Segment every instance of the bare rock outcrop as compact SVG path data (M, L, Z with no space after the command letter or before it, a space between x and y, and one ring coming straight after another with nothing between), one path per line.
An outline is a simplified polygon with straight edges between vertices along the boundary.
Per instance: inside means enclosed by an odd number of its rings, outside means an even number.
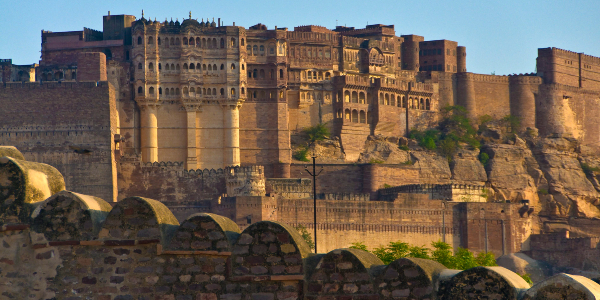
M489 160L486 167L489 182L494 192L494 196L495 200L529 200L534 207L538 202L538 192L537 183L544 182L541 177L542 171L537 172L535 161L530 150L522 146L501 144L492 144L483 146L481 151L489 155ZM534 176L532 178L531 172Z
M360 163L364 163L377 162L389 164L398 164L407 162L410 158L408 152L399 148L397 138L387 138L380 136L369 136L366 141L364 150L360 155L358 161Z
M572 138L558 137L551 137L538 140L534 149L536 158L544 175L548 182L548 195L543 196L544 202L544 206L539 215L558 217L582 217L589 218L600 217L600 211L597 207L599 194L592 183L586 176L579 160L576 151L578 145L576 140Z
M487 175L483 165L479 160L478 156L479 154L479 149L468 149L463 146L454 156L450 165L452 176L452 180L459 183L480 184L480 185L487 181Z

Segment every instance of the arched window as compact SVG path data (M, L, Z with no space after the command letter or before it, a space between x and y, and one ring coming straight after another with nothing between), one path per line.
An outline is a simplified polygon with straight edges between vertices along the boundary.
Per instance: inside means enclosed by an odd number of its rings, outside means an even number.
M165 91L165 93L167 96L170 95L170 91L169 88L166 88Z
M189 41L189 45L195 45L195 41L193 37L190 37Z
M364 92L360 92L359 95L359 103L365 104L365 96Z
M181 39L177 38L175 40L175 44L177 45L181 45L180 40Z
M224 70L224 64L221 64L220 70Z
M258 70L256 69L254 69L252 73L252 78L256 78L255 79L258 77Z
M331 78L331 76L329 72L326 72L325 75L325 80L330 80Z
M208 66L208 70L211 71L212 71L212 65L209 64Z
M188 39L187 38L183 38L183 45L188 45Z
M73 71L71 75L71 79L74 80L76 80L76 72Z
M159 63L158 68L160 71L162 69L161 64L162 63Z
M390 97L390 105L392 106L396 106L395 99L397 98L392 94Z
M261 55L263 55L265 50L264 45L260 45L260 49Z
M217 95L216 88L213 88L212 93L213 91L213 95Z
M385 101L385 105L390 105L389 94L386 93L384 97Z
M175 94L178 95L180 95L180 89L178 88L175 89Z
M171 95L175 95L175 89L173 88L169 89L171 90Z
M140 35L137 40L137 44L140 45L142 44L142 38Z
M380 105L384 105L385 104L384 99L383 93L380 93L379 98L379 103Z
M154 67L153 63L149 63L148 67L150 71L154 71Z
M252 48L253 53L252 54L253 56L257 56L258 52L258 48L255 44Z
M138 87L138 94L141 94L139 95L143 94L143 88L142 87Z
M241 40L241 46L244 46L245 44L245 42L243 38Z
M183 95L188 96L189 94L188 88L186 87L184 87L183 90Z
M196 68L198 70L202 70L201 65L200 63L197 63Z
M206 40L204 37L202 40L202 45L201 46L205 48L207 48Z
M407 108L407 104L405 96L402 96L402 106L403 108Z
M216 50L217 46L217 42L216 38L213 38L212 42L214 42L212 44L214 49L215 48Z
M230 45L231 47L235 47L235 38L231 38Z
M165 70L170 70L169 64L166 64L165 66Z
M344 119L349 120L351 119L351 114L349 109L346 109L344 113Z
M231 70L235 70L235 65L233 62L231 65Z
M350 102L350 93L349 91L345 91L344 94L344 101L348 103Z
M231 88L230 94L232 95L230 96L235 96L236 95L235 88Z
M430 104L430 100L431 99L427 98L425 104L425 110L429 110L431 109Z
M139 70L143 69L142 64L143 63L138 63L138 69L141 69Z
M365 111L363 111L361 110L359 114L359 122L362 123L366 123L366 116Z
M282 89L279 94L279 98L282 99L284 98L284 93Z
M209 95L209 97L212 93L211 89L209 87L207 90L207 95Z
M186 70L188 70L188 66L187 63L184 63L183 65L183 69Z
M397 105L398 107L402 107L402 102L401 97L399 94L397 97Z
M253 98L257 98L257 92L255 91L252 93L253 97Z
M207 68L206 64L205 65L204 63L202 68L205 72L207 69Z
M424 100L422 97L420 100L420 104L419 109L423 110L425 109Z
M195 69L195 65L192 63L190 63L189 68L190 70L194 70Z
M213 70L216 71L217 69L217 65L215 64L213 64Z
M193 87L191 87L189 91L190 95L193 96L194 96L194 95L196 92L195 88Z
M195 41L196 46L195 44L196 47L201 47L200 40L199 36L198 38L197 36Z
M162 88L159 87L158 91L159 89L159 95L162 95Z
M243 63L241 66L242 71L243 70L245 70L245 66Z
M221 88L220 91L220 95L223 96L224 96L225 91L224 88Z
M264 69L260 69L259 75L260 79L264 79L265 78L265 74Z
M351 95L352 95L352 103L358 103L358 93L355 91L353 91Z
M220 41L220 48L225 48L225 42L224 38L221 38Z
M243 86L241 89L241 94L245 94L245 89Z
M279 72L279 78L282 79L284 78L284 73L283 69L280 69Z
M154 43L154 41L153 36L149 36L148 39L148 43L149 45Z
M206 88L203 88L202 93L205 95L207 95L207 91Z
M176 66L176 70L180 70L180 66L178 63Z

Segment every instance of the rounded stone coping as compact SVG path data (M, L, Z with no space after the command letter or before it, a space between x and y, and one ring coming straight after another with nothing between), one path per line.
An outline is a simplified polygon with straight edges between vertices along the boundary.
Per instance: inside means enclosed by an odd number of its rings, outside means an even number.
M112 206L101 198L93 196L81 194L66 190L63 190L53 195L49 198L39 204L31 215L31 219L35 227L35 219L39 217L42 210L49 206L52 203L58 201L61 197L68 198L76 202L80 203L82 208L87 211L93 226L93 236L97 235L102 225L112 208Z
M416 268L427 277L432 284L436 279L440 277L440 273L448 268L436 261L428 259L415 258L409 257L405 257L396 260L390 263L386 268L387 269L391 267L397 268L406 265L410 265Z
M175 232L171 240L171 242L176 238L177 232L184 231L188 231L186 228L186 224L193 223L208 222L212 222L217 225L215 229L223 234L227 241L228 247L226 250L229 251L234 243L236 242L241 232L241 231L238 225L230 219L226 217L211 213L197 213L191 215L184 220ZM170 250L175 249L170 243L166 248ZM215 249L209 249L212 250L217 250Z
M0 158L0 164L7 164L11 163L19 169L22 173L22 179L25 186L24 197L21 202L24 204L32 204L43 201L53 195L65 189L65 184L63 176L58 170L51 166L46 164L26 161L5 156Z
M375 255L369 252L363 250L350 248L341 248L339 249L335 249L331 251L324 255L316 266L315 270L316 269L320 268L321 263L326 260L333 255L338 255L343 253L341 252L346 252L356 259L369 275L373 278L382 271L385 266L383 262ZM314 273L314 270L311 270L311 273Z
M12 146L0 146L0 157L7 156L5 157L10 157L21 160L26 160L24 156L16 147Z
M133 202L134 201L146 206L154 213L154 218L160 230L161 234L160 238L161 244L166 245L180 224L171 211L162 203L156 200L150 199L149 198L133 196L124 199L118 202L111 210L106 218L106 220L102 227L102 230L106 229L108 230L106 223L114 214L115 209L124 205L129 202Z
M242 231L242 234L247 233L253 230L258 226L266 224L270 224L281 227L285 231L289 234L292 239L292 243L298 250L301 255L302 259L308 257L311 253L310 248L302 237L295 228L285 223L280 222L276 221L261 221L250 225Z
M588 278L582 276L560 273L536 284L525 292L525 297L530 297L531 299L535 299L536 294L542 289L551 285L560 284L564 286L569 286L586 294L587 298L585 299L600 299L600 285Z
M467 277L472 273L477 274L480 276L484 273L493 273L499 278L504 281L507 285L514 290L508 294L512 294L511 299L519 299L530 286L522 277L515 273L503 267L495 266L490 266L484 267L480 266L462 271L456 274L450 279L445 282L451 285L455 285L457 280L461 280L462 278Z

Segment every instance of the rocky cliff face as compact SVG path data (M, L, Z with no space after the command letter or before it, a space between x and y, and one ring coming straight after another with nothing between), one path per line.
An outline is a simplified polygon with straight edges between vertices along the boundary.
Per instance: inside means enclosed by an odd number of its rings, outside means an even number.
M423 183L441 184L450 182L481 185L486 184L489 188L489 201L516 201L529 200L540 220L536 230L553 231L565 228L582 235L593 234L582 225L582 220L591 220L600 218L600 157L592 148L583 146L574 138L557 135L545 138L538 138L533 135L522 138L516 137L503 144L500 139L493 139L479 149L474 149L464 145L449 159L433 151L422 149L415 141L404 138L394 138L378 136L372 136L368 138L358 161L350 163L411 164L419 168L419 176ZM333 150L331 160L343 160L343 154ZM485 153L489 158L484 165L479 158L481 153Z

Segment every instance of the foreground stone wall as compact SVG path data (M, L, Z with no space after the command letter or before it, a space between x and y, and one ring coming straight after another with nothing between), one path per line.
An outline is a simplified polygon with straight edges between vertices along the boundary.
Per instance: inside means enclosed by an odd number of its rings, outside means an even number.
M213 214L196 214L180 224L165 206L151 199L136 197L124 199L109 211L107 204L100 199L64 192L43 202L37 214L32 215L31 223L6 224L0 228L0 282L2 299L230 299L262 299L277 300L342 298L353 299L518 299L526 293L527 299L571 299L575 293L579 299L598 299L600 286L586 278L562 274L539 283L532 288L518 275L501 267L480 267L463 271L447 269L437 262L413 258L401 258L386 266L373 254L354 249L337 249L324 254L313 254L297 231L283 223L268 221L255 223L242 231L232 220ZM73 226L68 230L55 229L59 222L100 225L98 235L86 235L90 228ZM90 219L104 220L98 223Z

